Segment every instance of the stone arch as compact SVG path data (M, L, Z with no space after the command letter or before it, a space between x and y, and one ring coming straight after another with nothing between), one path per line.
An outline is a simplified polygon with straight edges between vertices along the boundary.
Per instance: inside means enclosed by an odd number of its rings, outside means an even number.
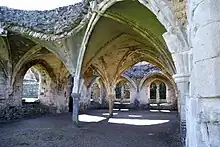
M122 74L121 77L127 81L128 81L131 87L135 88L136 91L137 89L137 85L134 81L134 80L127 76L128 75ZM120 80L120 79L116 82L117 84Z
M88 86L89 88L93 83L97 82L96 83L98 82L100 88L102 86L100 85L101 83L100 84L101 77L97 76L98 77L94 77L90 82Z
M171 79L171 77L169 77L163 73L161 71L160 73L156 72L155 73L151 73L143 77L140 82L138 86L139 91L141 89L142 89L143 86L146 80L153 76L158 76L165 77L167 79ZM175 85L175 82L173 80L169 80L171 83Z
M13 85L15 79L13 78L15 78L17 73L26 62L34 58L32 57L34 56L43 48L39 45L35 45L37 46L32 47L29 51L24 54L15 66L14 69L14 73L13 71L11 83ZM30 68L29 66L28 70Z
M147 93L149 93L145 96L149 97L146 99L150 99L149 94L150 91L148 86L146 89L144 89L144 85L149 86L151 83L155 82L164 83L166 87L166 100L161 100L161 102L164 102L169 103L174 106L176 106L177 102L177 90L176 85L173 80L172 80L164 74L162 73L152 73L148 75L147 75L143 78L142 79L139 85L140 91L147 90ZM159 95L159 90L158 93Z
M185 33L180 26L175 24L178 24L174 15L172 12L171 8L169 6L168 1L164 1L164 0L157 1L153 0L154 1L139 0L140 3L151 11L157 18L160 22L166 29L168 32L163 35L165 41L169 43L169 37L175 36L176 42L178 42L178 45L181 45L181 47L176 45L175 48L169 48L170 52L172 53L178 50L184 50L188 44L185 35ZM75 76L76 80L79 79L81 72L82 64L85 52L87 47L87 43L88 43L93 30L96 24L103 15L104 17L104 12L119 1L111 0L109 1L104 1L97 5L94 1L92 5L93 5L92 9L94 12L92 15L87 28L86 32L84 36L79 54ZM77 93L79 89L77 85L80 83L76 82L74 87L74 91ZM176 64L176 61L173 63ZM170 45L167 46L170 47Z
M133 86L131 84L127 79L123 78L124 79L120 79L116 82L115 91L115 100L119 100L121 102L125 102L129 101L130 102L132 97L131 96L131 90ZM128 88L130 89L126 89L126 87L127 85L125 84L129 84ZM117 97L117 95L118 93L116 92L119 92L119 97ZM122 89L123 87L123 91ZM117 91L118 89L119 91Z
M10 94L13 99L15 105L21 105L22 91L22 87L24 75L25 75L28 69L34 66L35 66L37 70L38 68L38 72L40 69L40 72L45 73L51 78L52 82L54 82L56 81L56 77L51 66L45 61L40 59L36 60L34 60L30 61L22 66L19 71L16 71L16 74L12 74L16 77L11 78L15 80L12 81L12 93Z
M92 84L97 83L100 90L100 102L102 105L103 101L105 103L107 101L105 96L106 92L106 86L103 81L101 77L99 76L94 78L93 78L90 83L89 86L91 92L91 88Z
M68 85L69 75L68 71L62 63L61 61L60 63L56 60L60 60L58 58L54 58L51 62L51 60L47 60L47 56L44 58L36 59L28 61L24 64L21 67L19 71L18 70L16 75L15 73L14 81L11 86L10 101L11 99L13 105L17 106L21 105L22 91L23 78L25 74L29 68L34 66L40 73L42 81L40 85L42 84L43 89L40 94L39 97L40 104L46 105L51 113L57 113L69 111L68 110L69 94L67 93L69 88ZM54 61L56 61L56 65L53 64ZM49 56L55 57L54 56L50 54Z

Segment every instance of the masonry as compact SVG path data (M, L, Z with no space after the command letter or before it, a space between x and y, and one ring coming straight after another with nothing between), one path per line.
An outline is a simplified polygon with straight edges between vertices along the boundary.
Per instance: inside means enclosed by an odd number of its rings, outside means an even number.
M166 106L176 106L179 113L181 125L181 137L183 145L189 147L217 147L220 143L220 111L219 107L220 101L220 79L219 68L220 64L219 53L220 47L219 40L219 23L220 17L219 0L206 1L196 0L184 1L176 0L123 0L119 1L113 0L85 0L76 4L47 11L27 11L11 9L6 7L0 7L0 109L1 119L13 119L14 108L23 115L23 108L26 107L22 104L23 82L25 73L32 67L38 70L40 74L40 90L39 101L46 113L62 113L71 110L74 124L79 124L78 117L80 109L84 111L91 107L94 103L101 104L109 109L109 117L113 116L113 109L116 105L115 102L123 103L128 102L135 105L155 103L159 105L166 102ZM136 64L145 61L158 69L157 73L144 71L137 68Z

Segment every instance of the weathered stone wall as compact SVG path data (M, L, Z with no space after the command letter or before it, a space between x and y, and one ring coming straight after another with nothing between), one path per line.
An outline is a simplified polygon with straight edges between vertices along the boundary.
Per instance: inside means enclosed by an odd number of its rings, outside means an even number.
M20 31L28 34L31 36L37 37L43 39L47 39L51 37L56 35L60 38L64 37L68 33L72 34L73 30L73 28L77 27L86 17L86 12L88 12L88 3L85 3L81 2L74 5L67 6L47 11L25 11L7 8L8 7L0 7L0 21L1 21L0 25L5 27L5 28L9 27L13 30L16 31ZM47 34L49 35L44 35Z
M1 94L0 92L1 97L0 106L0 120L10 120L17 119L28 116L33 116L46 114L51 113L59 113L68 111L68 107L69 95L67 92L67 86L68 78L69 74L65 67L60 60L51 55L48 61L42 60L34 60L20 66L19 70L14 69L14 73L7 72L7 76L1 67L0 74L0 88ZM28 104L22 103L22 97L38 97L38 93L37 91L39 87L35 82L34 84L35 86L29 83L23 83L24 76L28 69L33 66L39 71L40 75L40 93L39 91L40 104ZM7 80L10 79L11 83Z
M0 123L3 122L11 120L20 119L26 117L39 116L51 113L51 111L49 107L44 105L38 104L24 104L21 106L12 106L8 105L0 108Z
M7 94L8 89L6 88L8 88L7 83L8 85L7 79L8 81L6 74L5 76L5 72L4 71L1 67L0 65L0 104L2 100L3 102L7 97L8 92Z
M187 109L187 145L191 147L218 147L220 143L220 137L219 133L220 129L220 67L220 44L219 40L220 34L220 8L219 10L220 0L201 1L195 0L190 0L188 14L189 12L189 24L188 28L189 32L188 37L190 41L193 55L192 62L192 68L190 80L190 95L187 100L186 111Z

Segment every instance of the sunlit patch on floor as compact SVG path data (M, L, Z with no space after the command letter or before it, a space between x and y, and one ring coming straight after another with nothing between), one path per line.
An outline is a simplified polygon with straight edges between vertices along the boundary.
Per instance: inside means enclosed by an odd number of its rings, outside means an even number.
M118 111L120 109L113 109L113 111Z
M170 113L172 111L168 110L160 110L161 112Z
M134 118L140 118L144 116L140 115L128 115L129 117Z
M35 102L39 101L39 99L37 98L22 98L22 100L28 103Z
M122 104L128 105L132 103L129 102L125 102Z
M153 136L155 134L151 133L148 133L149 136Z
M119 102L114 102L114 104L122 104Z
M157 120L141 119L128 119L114 118L110 118L108 122L110 123L121 124L135 125L139 126L143 126L154 125L161 124L169 122L169 120Z
M102 113L103 116L109 116L109 113ZM118 115L118 113L113 113L113 115Z
M159 110L150 110L150 112L159 112Z
M106 119L105 117L96 116L84 114L80 114L82 115L79 115L79 121L84 122L99 122Z
M129 109L120 109L120 111L129 111Z

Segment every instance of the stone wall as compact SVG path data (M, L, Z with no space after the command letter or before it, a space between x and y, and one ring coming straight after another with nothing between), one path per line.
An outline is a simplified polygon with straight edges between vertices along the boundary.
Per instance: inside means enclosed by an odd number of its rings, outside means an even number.
M6 98L7 92L7 80L6 76L4 72L1 68L0 66L0 104L2 100L3 102Z
M34 104L35 103L31 104L24 104L21 106L8 106L10 105L0 107L0 123L3 122L7 122L5 121L20 119L26 117L40 116L43 115L48 114L52 112L50 108L47 106L39 104Z

